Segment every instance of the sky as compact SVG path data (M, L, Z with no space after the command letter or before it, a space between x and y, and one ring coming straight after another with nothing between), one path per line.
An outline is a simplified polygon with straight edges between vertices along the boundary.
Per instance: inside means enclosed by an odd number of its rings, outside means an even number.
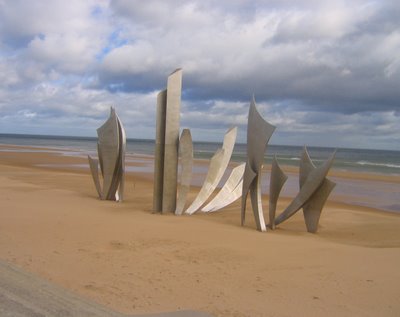
M400 1L278 0L204 0L200 1L166 0L0 0L0 133L12 133L81 136L96 136L96 129L108 118L110 106L115 106L129 138L155 138L156 98L159 91L165 89L168 75L178 68L183 68L183 85L181 111L181 128L190 128L195 141L222 141L225 132L232 126L238 126L238 142L246 142L248 106L254 94L259 111L267 121L277 127L270 144L365 148L400 150Z

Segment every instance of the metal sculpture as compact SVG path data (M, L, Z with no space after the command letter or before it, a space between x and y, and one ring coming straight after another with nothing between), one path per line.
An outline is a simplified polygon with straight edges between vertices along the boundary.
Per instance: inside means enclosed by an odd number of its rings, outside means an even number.
M237 134L237 127L233 128L227 131L224 138L223 147L217 150L210 162L206 178L198 194L192 203L184 212L191 215L200 209L204 212L210 212L218 210L232 203L241 196L241 226L245 223L247 200L249 193L257 230L266 232L266 225L262 206L261 183L262 170L265 152L275 127L262 118L257 109L255 99L253 95L249 109L247 133L247 158L246 162L233 169L231 174L222 188L208 204L205 204L218 185L226 170L232 154ZM153 202L153 208L155 212L173 212L177 215L181 215L185 207L187 197L190 187L193 159L193 145L189 129L183 130L179 144L179 131L180 105L182 85L182 69L177 69L168 77L167 88L159 93L157 97L157 112ZM313 165L305 147L301 162L299 179L300 189L298 194L281 214L275 219L277 203L281 190L287 178L274 156L271 169L269 204L269 222L268 226L272 229L295 214L302 207L308 232L316 232L322 208L335 185L336 184L325 178L334 160L335 152L324 165L317 168ZM123 164L115 166L116 172L111 175L108 167L110 161L116 160L115 153L116 136L106 130L102 131L103 127L98 129L99 139L101 134L108 137L108 151L103 158L102 152L106 150L102 147L100 141L98 150L101 168L104 180L103 191L101 188L98 175L98 161L89 157L90 167L99 196L103 199L119 199L118 193L112 194L116 186L113 176L118 175L123 168ZM182 167L178 201L177 198L177 185L178 159L180 151ZM120 177L122 181L118 186L122 197L123 181L123 172ZM125 135L122 127L119 135ZM125 144L122 151L124 156Z
M206 199L205 197L209 197L215 188L213 185L216 181L219 169L220 169L221 163L224 156L224 149L218 149L213 156L210 161L209 169L208 170L205 181L200 191L188 209L185 210L185 213L190 215L197 211L201 206Z
M266 227L264 219L261 198L261 177L262 167L264 160L264 154L266 150L268 142L274 131L275 127L264 120L257 110L254 97L253 97L250 106L248 119L247 136L247 160L243 180L241 215L241 224L244 225L245 219L246 203L248 194L250 191L251 203L256 224L257 230L266 231Z
M272 162L270 181L269 207L269 226L271 229L275 229L275 218L277 203L281 190L286 181L288 177L281 169L275 155Z
M218 193L206 206L201 209L204 212L213 212L218 210L232 203L241 197L242 193L243 180L243 176L245 167L245 163L243 163L233 169L229 177L226 182L222 188Z
M326 178L325 178L320 186L314 193L306 203L303 207L303 212L304 218L306 225L307 231L312 233L316 233L318 229L318 225L322 209L329 195L336 185L335 183ZM301 189L303 187L311 171L316 168L311 160L306 147L304 147L300 163L299 180L299 184Z
M120 120L112 106L108 120L97 130L98 138L97 148L98 152L98 160L88 156L90 168L94 183L100 199L105 200L123 201L125 162L126 138L125 131ZM103 179L103 186L100 185L99 171L98 168L100 162L100 168Z
M310 232L316 232L321 211L324 204L335 184L325 178L332 164L336 153L336 150L327 161L321 166L316 168L314 166L309 158L308 153L303 154L299 178L301 187L298 194L289 205L275 220L275 225L278 225L292 216L300 209L306 207L304 214L307 228Z
M178 193L177 206L175 212L176 215L181 215L184 209L189 191L192 177L193 155L193 146L191 134L189 129L184 129L181 134L179 143L179 147L181 167L181 173L180 182Z
M169 75L167 82L167 89L162 91L158 94L157 101L156 143L155 150L154 182L153 201L153 210L156 212L175 212L176 208L177 186L178 152L180 117L180 107L182 83L182 70L178 69Z
M237 132L237 128L233 127L226 132L223 143L222 149L217 151L217 152L211 160L208 172L205 180L202 187L199 192L195 199L185 212L187 214L192 214L196 212L203 205L213 192L222 178L225 172L230 160L233 150L236 138Z

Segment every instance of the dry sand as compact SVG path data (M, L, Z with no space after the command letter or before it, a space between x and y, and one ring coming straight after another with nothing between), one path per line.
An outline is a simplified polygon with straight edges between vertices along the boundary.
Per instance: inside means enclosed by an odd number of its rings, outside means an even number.
M218 213L189 216L157 215L151 213L152 183L148 175L130 173L127 178L125 202L119 203L98 200L88 169L65 168L66 164L86 164L85 158L61 156L45 152L39 153L0 152L0 258L35 273L91 299L124 313L162 312L183 309L201 310L220 316L400 316L400 215L341 204L329 201L322 214L319 234L306 233L301 211L273 232L261 233L256 231L248 207L246 227L240 227L239 201ZM34 164L58 164L58 168L38 167ZM353 174L361 179L370 179L375 176ZM281 200L279 211L287 204L288 200ZM399 179L391 177L394 186L399 186ZM264 203L266 211L268 200L266 196ZM190 195L195 196L196 188Z

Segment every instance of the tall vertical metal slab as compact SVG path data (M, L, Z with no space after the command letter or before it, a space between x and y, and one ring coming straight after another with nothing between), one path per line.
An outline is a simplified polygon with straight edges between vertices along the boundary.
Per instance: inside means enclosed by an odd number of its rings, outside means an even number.
M182 84L182 69L177 69L168 77L166 103L165 138L164 158L163 187L162 212L175 212L176 208L177 188L178 151L179 139L180 115L181 94Z
M175 212L176 208L177 190L178 155L179 141L180 107L182 84L182 70L178 69L169 75L167 82L167 89L159 93L157 99L156 143L155 148L154 178L153 199L153 210L156 212Z
M162 90L157 96L157 110L156 129L155 152L154 172L153 205L153 212L162 212L163 189L164 167L165 138L166 111L167 90Z

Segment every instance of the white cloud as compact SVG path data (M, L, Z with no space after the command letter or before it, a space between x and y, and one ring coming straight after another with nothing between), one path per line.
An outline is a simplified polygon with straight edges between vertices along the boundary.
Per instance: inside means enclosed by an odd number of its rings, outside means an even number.
M38 1L18 1L0 3L0 36L1 46L9 53L2 58L6 63L17 60L31 69L35 68L35 77L46 76L55 69L61 72L82 74L88 71L96 61L96 56L105 44L111 26L106 20L108 14L96 14L96 10L100 12L107 9L107 1L81 1L77 0L65 1L54 1L50 0ZM22 82L24 75L19 74ZM44 78L37 78L38 81Z
M278 127L273 137L274 143L319 143L317 133L333 145L367 144L365 135L378 146L393 146L395 140L399 140L399 97L400 5L391 1L342 1L324 2L315 0L223 1L102 0L40 1L0 1L0 132L23 132L27 130L61 134L95 134L95 129L108 114L109 106L116 105L131 137L154 137L156 91L165 88L167 75L177 67L183 67L184 98L182 104L182 125L193 129L195 138L213 138L224 133L231 125L239 125L241 137L244 141L248 104L253 92L266 119Z
M372 3L368 5L358 2L329 1L331 2L321 2L312 7L307 7L304 9L297 8L282 12L275 37L280 40L289 41L297 41L318 40L327 41L339 39L357 30L358 25L368 20L373 14L376 5Z
M2 22L3 30L8 32L15 37L34 37L35 35L52 33L56 34L65 33L71 33L75 34L84 33L97 33L97 29L102 29L100 24L97 28L93 28L92 14L94 9L106 9L108 1L88 0L84 1L76 0L62 1L64 0L45 0L35 1L13 0L12 2L8 1L4 1L0 3L0 14Z
M112 73L120 73L136 74L143 73L154 70L155 66L158 64L156 60L154 49L149 43L143 41L139 41L133 44L126 45L116 48L109 53L104 59L103 64L105 71Z
M29 43L27 53L29 57L34 59L42 64L46 64L48 68L54 68L68 72L77 72L79 73L86 70L88 66L92 63L99 48L98 45L92 45L92 40L86 37L71 35L58 34L54 35L50 35L42 38L37 36Z

